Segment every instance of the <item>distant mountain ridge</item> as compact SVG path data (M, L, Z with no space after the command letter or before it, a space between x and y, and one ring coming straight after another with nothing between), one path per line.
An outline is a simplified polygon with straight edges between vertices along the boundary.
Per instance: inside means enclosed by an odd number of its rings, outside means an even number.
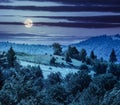
M106 35L100 36L89 38L89 39L79 43L75 44L72 45L75 46L79 49L79 50L83 48L87 50L88 54L89 55L92 49L98 57L103 57L103 58L108 60L109 58L109 56L113 48L114 48L119 62L120 60L120 34L117 34L113 36L108 36Z
M89 57L90 52L93 50L98 57L98 58L102 57L107 60L109 59L109 56L113 48L114 48L119 62L120 60L120 34L115 34L117 35L110 36L104 35L102 36L92 37L87 40L83 41L79 43L73 44L70 45L73 46L77 47L78 50L81 50L82 48L86 49L86 50L88 54ZM34 45L22 44L18 44L6 42L0 42L0 51L6 51L12 46L16 52L22 52L32 54L43 54L47 53L49 54L53 54L53 50L51 46L49 45ZM61 46L63 47L63 51L64 51L68 48L65 46Z
M30 54L43 54L47 53L52 54L53 52L52 47L49 45L38 45L30 44L32 45L26 44L19 44L7 42L0 42L0 51L9 51L7 50L11 47L13 47L13 49L17 52L22 52Z

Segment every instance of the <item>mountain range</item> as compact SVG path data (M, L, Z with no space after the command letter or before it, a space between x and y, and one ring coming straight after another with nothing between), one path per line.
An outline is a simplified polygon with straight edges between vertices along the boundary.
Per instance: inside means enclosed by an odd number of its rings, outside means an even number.
M92 37L86 40L79 43L73 44L70 45L73 46L77 47L78 50L81 50L82 48L86 49L88 55L88 57L90 53L93 49L94 53L98 56L96 57L100 58L102 57L107 60L109 59L110 52L111 54L112 49L114 49L116 53L118 61L120 61L120 35L118 34L110 36L105 35L94 37ZM5 42L0 42L0 51L6 51L12 46L16 52L20 52L32 54L46 54L44 53L52 54L53 52L52 46L50 45L36 45L20 44ZM63 47L63 51L65 51L67 47L65 46L61 46Z
M79 43L77 44L72 45L75 46L79 49L83 49L82 48L86 49L86 50L89 55L92 49L99 58L100 58L102 57L107 60L109 59L109 56L113 48L115 50L117 57L118 61L120 61L120 35L118 34L111 36L104 35L90 38L89 39Z

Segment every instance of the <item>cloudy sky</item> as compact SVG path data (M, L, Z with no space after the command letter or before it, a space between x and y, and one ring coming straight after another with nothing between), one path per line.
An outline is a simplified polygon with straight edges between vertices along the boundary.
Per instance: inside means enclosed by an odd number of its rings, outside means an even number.
M58 42L62 44L66 44L75 43L93 36L103 35L104 34L111 35L120 33L120 0L101 0L103 1L97 0L0 0L0 41L7 41L19 43L40 44L51 44L55 42ZM26 28L23 22L27 19L31 19L33 22L33 26L30 28Z

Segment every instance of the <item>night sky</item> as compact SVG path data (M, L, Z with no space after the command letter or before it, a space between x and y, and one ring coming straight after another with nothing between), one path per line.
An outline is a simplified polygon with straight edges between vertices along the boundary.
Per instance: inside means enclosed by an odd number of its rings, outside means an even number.
M82 40L84 40L93 36L97 36L106 34L109 35L119 34L120 32L120 0L0 0L0 41L6 41L18 43L37 44L51 44L55 42L58 42L62 44L68 44L80 42ZM23 22L27 19L31 19L33 22L33 26L30 28L26 28Z

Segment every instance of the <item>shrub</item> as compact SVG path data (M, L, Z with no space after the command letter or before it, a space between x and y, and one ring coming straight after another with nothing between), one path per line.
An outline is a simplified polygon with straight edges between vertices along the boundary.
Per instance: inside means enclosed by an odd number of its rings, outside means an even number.
M53 85L58 83L58 84L62 82L62 78L60 73L59 72L57 73L52 73L49 75L48 76L47 80L50 85Z
M87 88L88 87L90 82L91 82L91 78L90 77L87 73L83 72L78 71L80 72L73 74L70 78L68 82L68 88L71 94L72 93L74 95L78 93L79 91L82 92L84 88Z
M54 51L54 55L61 55L62 51L62 48L60 44L58 43L54 43L52 46Z
M97 62L99 63L95 63L93 68L97 75L98 74L102 74L106 73L108 65L107 64L102 62Z
M79 52L76 47L73 47L69 46L67 52L66 51L67 55L68 56L72 58L80 60L79 59Z
M118 79L120 79L120 64L115 64L111 63L109 67L109 72L116 76L117 76Z
M0 91L2 87L3 87L4 83L3 75L1 69L0 72Z
M50 87L47 92L48 96L52 98L50 99L54 99L53 100L58 102L61 103L65 103L66 97L67 99L67 94L63 86L59 84L57 84L55 85Z
M9 67L14 67L15 65L16 58L15 53L12 47L8 50L7 57Z
M87 53L85 49L81 49L80 54L80 60L83 62L87 61L86 60Z
M50 61L50 65L55 65L57 63L55 61L57 60L53 57L52 57Z
M88 66L86 64L82 64L79 69L82 70L88 70Z
M111 74L101 74L103 75L98 75L100 76L95 77L91 83L89 88L92 94L99 96L99 97L104 95L106 91L110 90L114 88L114 86L117 82L116 78Z

